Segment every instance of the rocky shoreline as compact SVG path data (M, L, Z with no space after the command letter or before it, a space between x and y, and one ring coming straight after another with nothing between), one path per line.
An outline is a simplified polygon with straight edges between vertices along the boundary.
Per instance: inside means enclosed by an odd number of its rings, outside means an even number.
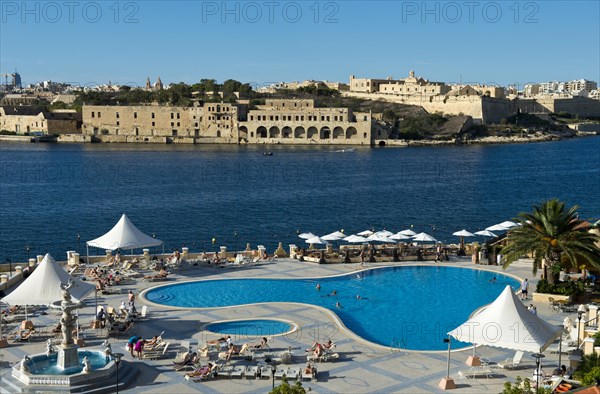
M595 136L599 134L593 132L578 132L574 133L566 133L548 134L536 133L535 135L513 136L490 136L460 140L386 140L376 141L375 146L398 147L438 146L472 145L481 144L501 144L524 143L534 143L541 142L558 141L570 138Z
M375 140L372 147L407 147L430 146L448 146L465 145L486 144L484 145L495 144L530 143L556 141L571 138L596 136L600 134L594 132L574 132L570 133L563 133L549 134L537 133L533 135L515 136L490 136L466 139L461 140L457 139L453 140ZM208 144L217 144L213 141L208 141L204 142L196 140L192 142L186 141L169 141L165 138L160 141L154 141L150 142L146 141L133 142L117 141L98 142L92 141L90 137L77 134L66 134L58 136L56 143L153 143L164 144L173 143ZM31 137L27 136L0 135L0 141L24 143L30 143Z

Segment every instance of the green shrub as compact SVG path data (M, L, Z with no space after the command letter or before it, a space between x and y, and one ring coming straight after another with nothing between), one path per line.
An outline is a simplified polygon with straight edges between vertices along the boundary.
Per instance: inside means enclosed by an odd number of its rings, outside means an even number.
M16 135L16 132L7 130L0 130L0 135Z
M596 385L596 382L600 380L600 366L596 366L591 369L588 373L584 374L581 380L583 386L587 386Z
M541 293L554 294L561 295L574 296L584 293L584 283L581 281L572 281L560 282L551 286L546 279L539 279L536 289L536 292Z
M548 388L541 387L534 391L531 380L528 378L523 379L519 376L518 376L513 386L510 382L505 382L502 394L529 394L533 393L540 394L551 394L551 390Z
M296 381L292 387L288 382L285 376L282 379L282 383L269 392L269 394L303 394L307 392L302 386L302 382Z

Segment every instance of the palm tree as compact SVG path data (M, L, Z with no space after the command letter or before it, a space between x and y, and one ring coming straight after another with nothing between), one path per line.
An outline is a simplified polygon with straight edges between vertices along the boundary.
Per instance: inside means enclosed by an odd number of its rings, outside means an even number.
M533 266L534 275L545 259L546 264L544 273L550 285L557 283L561 267L561 260L570 267L578 267L581 262L589 263L590 267L600 268L600 248L595 244L600 241L599 235L589 232L588 223L579 219L577 213L578 205L567 209L565 203L555 199L543 202L540 206L534 205L532 213L521 213L517 219L522 224L508 231L507 244L501 251L505 258L504 269L523 255L532 253L534 257ZM549 268L549 275L545 269Z

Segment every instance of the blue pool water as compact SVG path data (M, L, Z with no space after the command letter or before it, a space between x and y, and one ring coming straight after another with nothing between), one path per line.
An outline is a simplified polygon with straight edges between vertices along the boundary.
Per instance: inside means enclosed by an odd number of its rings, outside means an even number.
M294 327L290 324L282 321L274 320L258 320L245 320L220 322L207 325L205 329L216 333L232 335L241 337L264 336L270 336L282 334L290 332Z
M493 301L502 291L507 284L517 290L519 282L512 278L486 271L445 266L400 266L364 271L336 277L312 279L236 279L200 281L169 285L150 290L145 295L148 300L162 305L182 307L219 307L267 302L295 302L317 305L334 311L347 328L366 340L386 346L395 346L415 350L444 350L447 346L443 342L447 332L466 321L474 310ZM316 329L324 336L335 338L337 328L323 322L315 322L311 327L302 327L292 336L297 340L309 343L315 336ZM494 283L488 282L494 275L499 279ZM317 282L321 285L321 290L316 289ZM330 295L334 289L338 295ZM341 309L336 306L337 302L341 303ZM467 345L456 343L452 346ZM292 314L285 317L293 319Z
M92 351L78 350L79 365L78 366L63 370L57 367L57 359L58 355L56 353L49 355L51 356L41 355L32 357L28 364L31 373L37 375L69 375L82 372L83 368L82 362L83 364L84 357L88 356L92 370L103 368L108 364L109 360L102 352L96 351Z

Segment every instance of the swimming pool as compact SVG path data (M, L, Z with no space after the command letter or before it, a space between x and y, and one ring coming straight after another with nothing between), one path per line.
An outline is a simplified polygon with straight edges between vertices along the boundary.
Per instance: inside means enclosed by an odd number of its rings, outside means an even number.
M290 323L281 320L265 319L254 319L250 320L245 320L225 321L213 323L210 323L204 326L204 329L215 333L233 335L243 337L260 337L265 336L270 337L276 335L280 335L292 332L296 327Z
M295 279L230 279L197 281L163 286L149 290L145 295L149 301L167 306L209 308L268 302L296 302L317 305L328 309L336 313L347 328L366 340L385 346L391 346L414 350L443 350L448 347L443 343L446 333L464 322L474 310L493 301L508 284L517 290L519 282L511 277L487 271L446 266L398 266L370 270L335 277ZM488 281L495 276L497 280L494 284ZM460 343L454 342L453 347L460 347ZM336 290L337 295L327 295ZM315 289L317 284L321 286L320 290Z

